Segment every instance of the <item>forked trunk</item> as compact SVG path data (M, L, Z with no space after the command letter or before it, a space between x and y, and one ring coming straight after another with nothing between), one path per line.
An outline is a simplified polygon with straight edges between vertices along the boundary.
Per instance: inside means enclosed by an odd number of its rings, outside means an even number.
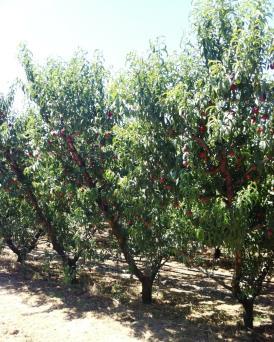
M24 250L18 248L14 243L11 237L9 237L5 239L5 241L7 245L17 256L17 262L22 263L26 260L27 252Z
M27 258L26 253L21 252L17 254L17 262L18 262L22 264L26 261L26 256Z

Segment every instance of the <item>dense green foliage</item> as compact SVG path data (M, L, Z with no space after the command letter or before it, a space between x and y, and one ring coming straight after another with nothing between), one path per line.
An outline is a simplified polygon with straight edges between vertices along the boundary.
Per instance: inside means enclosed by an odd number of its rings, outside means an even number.
M177 55L169 55L165 46L160 43L152 44L147 58L130 54L126 70L113 79L104 67L100 56L95 56L91 63L82 52L78 52L70 61L50 60L43 66L36 64L27 48L22 46L20 58L28 79L22 88L31 104L22 115L14 115L12 109L13 91L0 101L0 236L22 261L35 246L40 236L46 234L56 252L60 255L70 280L75 282L79 258L92 259L99 253L94 241L94 233L109 231L116 247L122 252L130 270L142 283L142 298L144 303L151 303L153 282L162 266L169 258L180 255L186 258L202 246L224 246L233 258L235 265L232 292L245 309L244 319L246 327L252 328L254 301L261 291L263 282L273 269L274 246L273 215L273 114L274 107L273 82L273 31L266 22L270 9L267 1L236 2L221 0L197 2L194 25L198 40L188 45Z

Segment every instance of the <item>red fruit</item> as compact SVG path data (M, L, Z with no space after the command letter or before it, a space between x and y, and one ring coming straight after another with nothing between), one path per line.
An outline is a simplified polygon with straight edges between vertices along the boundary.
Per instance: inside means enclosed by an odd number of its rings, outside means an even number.
M252 108L252 113L254 114L258 114L259 112L259 107L256 107L256 106Z
M260 134L264 132L264 128L262 127L258 127L257 132Z
M235 153L232 149L229 153L230 158L231 157L235 157Z
M262 212L257 212L256 214L256 218L260 219L264 217L262 216L264 216Z
M165 181L165 178L161 177L159 180L159 181L162 185Z
M173 207L175 208L179 208L180 207L180 203L177 201L173 203Z
M203 151L199 153L199 158L202 159L206 159L206 152Z
M65 128L62 128L60 132L60 136L63 137L65 134Z
M69 143L73 143L73 137L69 135L69 136L66 137L66 141Z
M200 127L199 125L199 132L201 133L205 133L207 129L205 125L201 125Z
M58 132L56 131L52 131L51 134L52 136L57 137L58 136Z
M204 204L205 204L209 203L210 199L210 198L204 195L201 195L199 198L200 202Z
M267 232L267 237L270 238L271 238L273 234L272 229L268 229Z
M266 95L264 94L260 96L259 99L260 102L265 102L266 98Z
M256 124L257 121L255 117L251 118L251 124Z
M261 118L264 122L265 121L269 118L268 114L263 114Z
M237 89L237 85L234 83L232 83L230 87L231 92L232 91L236 91Z
M216 167L211 166L208 168L208 172L212 174L216 172Z
M144 221L144 227L149 228L150 226L150 222L146 221Z
M253 179L252 178L250 174L246 174L245 177L247 180Z
M104 138L107 139L109 139L111 135L111 133L107 132L104 134Z
M165 190L169 190L169 191L173 188L169 185L165 185L164 188Z
M113 114L111 111L108 111L107 114L108 117L111 118L112 118Z
M170 127L167 131L167 136L174 138L176 135L176 130L171 128Z
M191 217L193 214L191 210L187 210L186 212L186 216L189 217Z

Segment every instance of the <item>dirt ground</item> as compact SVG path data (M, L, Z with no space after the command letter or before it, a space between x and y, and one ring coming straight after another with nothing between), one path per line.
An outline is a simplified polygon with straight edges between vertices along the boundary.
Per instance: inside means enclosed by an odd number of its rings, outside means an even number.
M26 267L18 265L14 256L7 249L2 252L0 258L0 341L42 342L47 341L55 342L124 341L265 341L274 341L274 282L270 282L267 290L257 300L255 311L255 333L245 332L239 319L242 311L227 288L231 280L231 271L215 266L214 277L223 284L219 284L208 276L201 267L189 268L179 262L171 262L165 265L154 286L154 304L145 306L140 303L140 287L137 281L128 274L126 265L121 261L110 260L94 263L82 269L80 277L80 284L73 286L65 285L56 270L57 261L42 249L31 254Z

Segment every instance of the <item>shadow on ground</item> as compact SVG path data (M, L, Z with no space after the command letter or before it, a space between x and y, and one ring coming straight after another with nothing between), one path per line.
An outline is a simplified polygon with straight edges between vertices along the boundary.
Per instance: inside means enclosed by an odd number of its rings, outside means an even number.
M55 310L64 310L68 320L79 319L90 313L99 318L109 316L122 324L130 327L134 336L140 339L144 339L149 335L149 340L156 341L272 341L274 334L273 322L274 290L272 282L266 294L261 296L256 307L255 318L256 327L253 334L244 331L238 322L241 308L233 299L229 291L221 286L197 269L190 269L179 263L170 263L164 267L160 277L155 281L155 288L154 305L141 305L139 295L140 290L138 282L130 277L123 262L116 263L110 262L93 265L89 272L83 272L84 276L80 277L80 284L73 286L64 285L54 275L49 279L42 279L38 277L39 264L30 262L23 268L14 262L9 255L4 254L1 258L0 273L0 288L5 288L9 293L22 292L27 293L26 300L33 306L41 306L46 303L50 304L44 312L51 312ZM219 276L229 284L231 276L228 272L223 272ZM33 316L30 311L26 316ZM81 279L85 280L81 284Z

